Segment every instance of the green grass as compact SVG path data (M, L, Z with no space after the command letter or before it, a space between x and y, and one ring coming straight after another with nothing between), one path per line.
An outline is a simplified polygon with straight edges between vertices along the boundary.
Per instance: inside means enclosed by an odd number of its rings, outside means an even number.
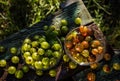
M52 14L59 9L59 7L60 3L64 1L65 0L1 0L0 3L0 39L3 39L7 37L7 36L24 28L29 27L45 18L49 15Z
M93 18L94 18L94 20L103 32L106 37L108 43L114 48L120 49L120 27L119 29L120 25L120 15L119 15L120 13L119 6L118 6L120 3L119 1L105 0L84 0L84 2Z

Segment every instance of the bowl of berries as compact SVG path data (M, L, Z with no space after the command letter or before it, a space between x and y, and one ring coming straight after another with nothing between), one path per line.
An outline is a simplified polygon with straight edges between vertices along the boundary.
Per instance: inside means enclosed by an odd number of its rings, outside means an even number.
M91 26L79 26L81 27L77 27L73 29L66 35L64 43L64 46L66 54L75 62L79 64L79 65L83 65L84 66L89 65L93 63L98 62L101 60L102 60L103 56L103 55L105 52L106 45L105 44L105 39L102 33L99 29L95 27L95 28Z
M33 33L28 36L28 37L24 39L21 49L21 53L25 63L31 67L32 69L39 70L37 69L42 70L48 70L56 66L59 62L61 58L62 54L62 45L60 41L57 37L52 38L52 36L48 36L44 33L46 32L39 31L34 33Z

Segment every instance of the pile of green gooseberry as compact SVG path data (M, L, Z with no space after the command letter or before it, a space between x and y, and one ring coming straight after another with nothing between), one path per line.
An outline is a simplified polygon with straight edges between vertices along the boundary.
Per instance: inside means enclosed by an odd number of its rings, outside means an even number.
M34 37L27 37L23 42L23 44L21 48L23 58L24 58L25 63L29 65L32 68L38 70L47 70L53 67L57 64L60 59L62 55L62 46L59 40L57 39L59 38L52 38L52 37L49 39L47 39L45 35L40 34L36 33L36 34L32 36Z
M34 69L38 75L43 75L42 71L49 71L49 75L52 77L56 77L55 76L56 74L56 70L51 68L55 67L58 64L61 59L61 56L63 56L63 60L66 64L67 62L70 69L75 69L77 66L77 64L70 60L68 56L65 54L63 54L63 50L61 49L63 49L62 44L63 44L65 35L67 34L69 30L68 27L68 21L66 19L62 19L60 23L61 23L61 27L58 29L53 25L49 26L45 25L43 28L44 32L42 33L40 32L34 33L27 37L23 42L23 44L21 48L22 56L25 62L29 67L30 65L30 68ZM81 20L80 18L76 18L75 21L75 22L78 26L79 24L80 26ZM54 76L53 76L52 71L54 74Z
M24 73L27 73L29 71L29 67L28 66L24 64L23 66L20 61L21 59L19 55L17 54L18 52L18 48L13 46L14 47L10 47L9 49L11 56L9 59L0 59L0 69L2 69L8 72L8 74L13 75L15 75L16 78L19 79L23 78ZM6 51L5 47L4 46L0 46L0 50L2 50L0 52L3 53ZM22 66L18 68L19 65L20 65Z
M69 30L69 25L67 20L65 19L61 19L60 23L61 25L57 30L55 25L51 25L49 26L45 25L43 28L44 34L40 32L31 34L26 38L25 38L21 47L22 48L17 48L16 46L12 46L8 48L5 46L4 48L4 45L0 45L0 55L2 55L6 53L6 51L7 51L11 52L9 53L11 57L8 59L0 59L0 70L3 70L8 72L8 74L13 75L15 75L16 78L19 79L23 78L23 75L28 72L29 72L29 69L34 69L35 73L39 76L41 76L43 75L43 71L46 71L51 77L55 77L57 73L56 66L59 62L60 60L63 61L65 63L67 63L70 69L75 69L77 66L77 64L70 60L68 56L68 55L65 54L62 49L63 49L62 45L64 41L65 37ZM75 18L75 21L74 21L76 25L80 25L81 21L81 19L79 18ZM20 52L20 54L17 53ZM62 56L62 60L61 59ZM19 49L21 50L18 50Z

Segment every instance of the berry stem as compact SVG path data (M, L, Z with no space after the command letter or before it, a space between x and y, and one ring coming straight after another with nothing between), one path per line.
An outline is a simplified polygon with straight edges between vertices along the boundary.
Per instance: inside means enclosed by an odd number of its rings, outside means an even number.
M8 72L9 71L5 70L1 78L0 77L0 81L7 81L5 80L8 74Z
M62 69L62 63L57 69L57 74L55 78L55 81L58 81L58 79Z

